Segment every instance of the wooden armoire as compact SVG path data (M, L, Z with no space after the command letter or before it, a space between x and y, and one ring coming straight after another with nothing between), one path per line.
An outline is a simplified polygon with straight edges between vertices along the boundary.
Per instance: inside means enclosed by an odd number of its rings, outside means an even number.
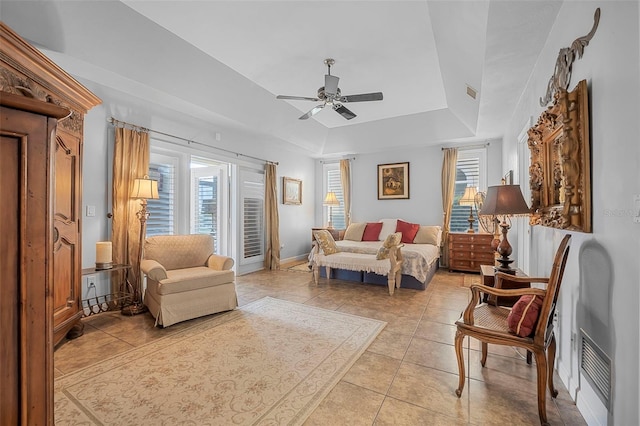
M68 74L30 45L0 21L0 198L2 205L0 224L0 332L2 338L0 370L0 424L53 424L53 348L66 335L76 337L82 334L81 281L81 218L83 123L85 113L101 101Z

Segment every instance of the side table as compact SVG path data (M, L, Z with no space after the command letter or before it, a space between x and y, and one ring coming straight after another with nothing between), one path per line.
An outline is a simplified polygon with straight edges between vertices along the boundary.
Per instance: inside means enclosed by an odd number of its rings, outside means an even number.
M112 268L106 269L86 268L81 270L83 276L95 274L108 273L118 273L120 281L119 291L112 293L99 296L91 297L82 300L81 307L83 311L83 317L86 317L103 312L120 309L125 305L130 302L132 292L129 280L129 271L132 265L124 264L114 264Z
M481 283L487 286L494 287L495 275L495 269L493 265L480 265L481 279ZM531 285L507 280L502 280L502 289L510 289L527 288ZM513 306L520 297L516 296L514 297L499 297L496 303L502 306ZM520 277L528 277L521 269L515 268L516 273L515 276ZM489 298L485 295L483 302L488 301L492 303L495 301L493 297Z

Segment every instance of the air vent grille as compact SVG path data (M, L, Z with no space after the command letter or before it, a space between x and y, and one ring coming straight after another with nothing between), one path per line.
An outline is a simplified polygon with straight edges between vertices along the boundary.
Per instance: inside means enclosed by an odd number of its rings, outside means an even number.
M611 360L600 348L583 329L580 329L581 335L581 359L580 363L581 369L584 375L595 389L602 401L609 410L610 406L611 386Z
M466 87L466 91L467 95L473 99L476 99L477 93L477 91L473 88L472 87L467 85Z

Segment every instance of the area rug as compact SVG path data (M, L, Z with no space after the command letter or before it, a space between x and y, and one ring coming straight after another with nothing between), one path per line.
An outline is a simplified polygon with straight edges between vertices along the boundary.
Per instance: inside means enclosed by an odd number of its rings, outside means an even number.
M306 260L305 262L294 265L287 268L287 270L291 271L306 272L311 272L311 270L308 266L309 264Z
M301 424L345 374L385 326L385 322L272 298L266 297L235 310L109 359L77 372L63 376L55 381L55 425L74 424L118 425L127 424L157 425L161 424L290 425Z

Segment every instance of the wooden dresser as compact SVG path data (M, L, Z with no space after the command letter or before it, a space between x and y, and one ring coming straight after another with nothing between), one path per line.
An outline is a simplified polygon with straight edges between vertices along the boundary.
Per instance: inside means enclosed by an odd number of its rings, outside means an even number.
M495 261L494 251L491 247L491 243L494 237L492 234L462 233L449 233L449 269L453 270L473 272L480 272L480 265L494 265Z
M0 424L53 424L53 346L69 333L81 335L81 211L83 118L88 109L100 103L99 99L0 21L0 197L3 201L3 218L0 222L0 251L2 255L0 273L0 329L3 340L2 359L0 369L4 390L0 394Z

